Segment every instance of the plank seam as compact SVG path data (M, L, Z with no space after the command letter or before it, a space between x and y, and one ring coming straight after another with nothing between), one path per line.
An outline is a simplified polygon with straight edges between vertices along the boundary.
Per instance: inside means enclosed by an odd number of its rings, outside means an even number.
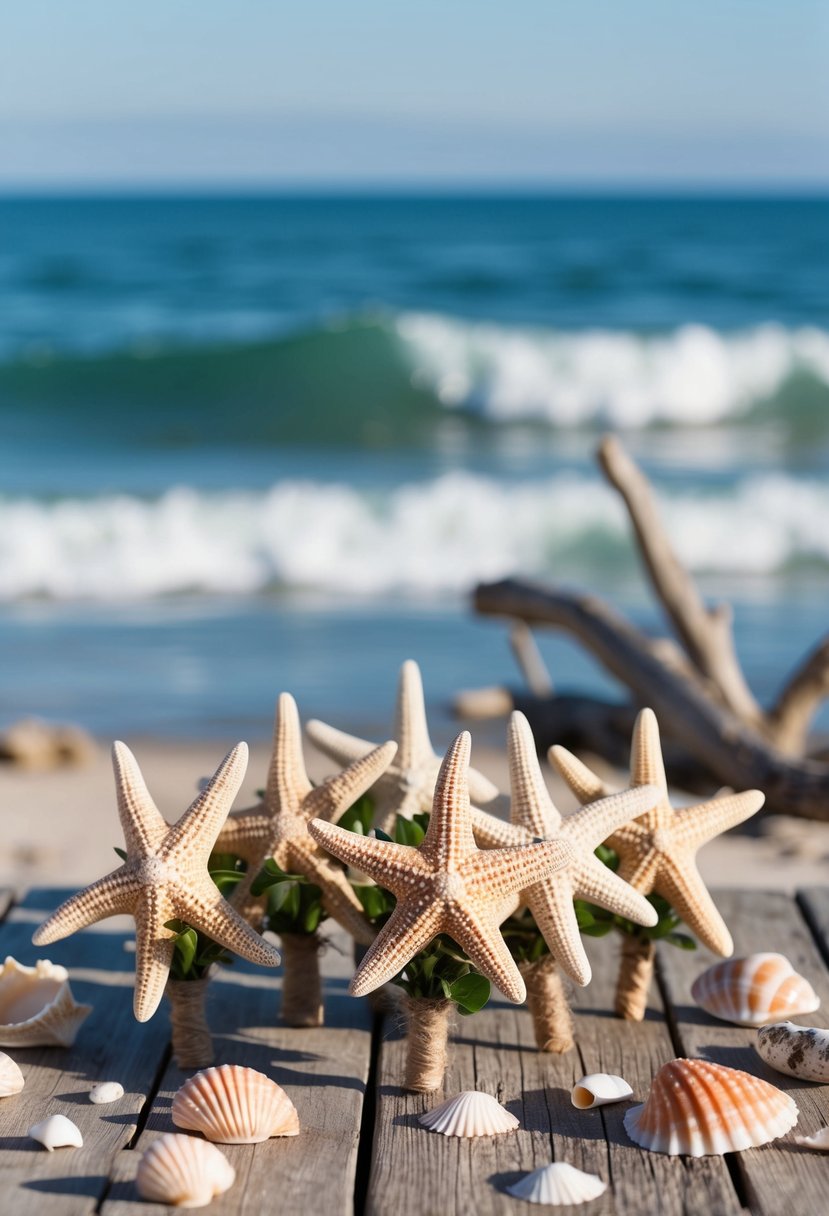
M795 903L809 931L817 949L824 962L829 966L829 944L825 939L822 929L816 918L812 909L807 901L808 891L798 890L795 895Z
M353 1210L355 1216L363 1216L368 1199L373 1159L374 1136L376 1124L377 1092L379 1061L385 1017L380 1011L374 1011L372 1022L370 1057L359 1127L357 1156L354 1179Z

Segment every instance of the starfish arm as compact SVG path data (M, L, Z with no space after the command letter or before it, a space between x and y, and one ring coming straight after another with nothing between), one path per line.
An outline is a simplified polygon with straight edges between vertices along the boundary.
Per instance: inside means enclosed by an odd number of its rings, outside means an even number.
M573 859L573 853L566 841L558 839L510 848L493 850L476 850L475 854L466 861L462 869L467 891L479 899L498 902L513 892L525 890L541 879L567 867Z
M654 712L648 708L643 708L638 715L634 727L631 746L631 769L630 786L652 785L657 787L666 799L668 791L667 782L661 748L658 723Z
M418 849L357 834L320 820L311 820L307 829L319 845L341 861L366 874L381 886L399 896L417 882L419 876L427 873L427 867L420 857Z
M270 841L273 835L269 816L252 810L238 812L230 814L221 829L212 849L213 852L230 853L240 858L248 864L249 868L259 866L268 854Z
M242 741L229 752L209 782L178 821L169 831L163 846L163 854L168 857L175 854L185 862L199 862L205 865L243 780L246 772L248 761L248 746Z
M591 853L621 827L651 809L660 798L660 791L654 786L642 786L635 789L625 790L596 800L565 816L558 834L567 839L577 851Z
M612 792L608 786L580 760L567 749L559 745L555 745L548 751L548 757L577 799L582 805L607 796Z
M489 805L500 797L500 791L494 783L477 769L469 767L468 780L470 798L476 805Z
M272 811L299 804L311 789L304 762L299 714L295 700L288 692L282 692L278 699L275 717L272 753L266 785L265 802Z
M397 975L413 957L428 945L441 930L443 905L441 901L430 903L425 907L417 903L398 903L388 920L367 952L350 985L350 993L355 996L366 995Z
M280 960L279 952L264 940L220 894L206 874L202 883L184 888L170 887L170 898L176 916L221 945L254 963L264 966L277 966Z
M145 855L154 852L168 831L168 825L156 807L147 787L135 757L127 745L120 741L114 741L112 748L112 761L115 780L118 812L128 855Z
M587 900L617 915L622 916L644 926L651 927L657 923L658 915L652 904L641 894L591 854L580 859L571 871L573 891L575 898Z
M618 877L642 894L650 894L655 888L659 865L659 854L652 846L648 835L631 839L630 835L625 835L630 825L609 838L608 845L617 852L619 858Z
M463 949L480 972L485 976L511 1001L520 1003L526 998L526 987L517 966L500 932L496 918L493 912L476 908L472 901L455 904L445 930Z
M457 871L464 859L478 852L473 835L467 779L471 746L471 737L468 731L460 733L447 750L438 774L428 829L421 848L424 856L436 869L450 872Z
M47 945L64 938L79 930L114 915L131 913L137 897L138 888L126 865L93 883L64 901L35 931L32 938L33 943L38 946Z
M372 786L388 767L398 749L395 742L387 742L360 759L355 761L339 774L328 779L308 794L303 803L303 809L309 818L318 818L332 823L364 793Z
M730 956L733 952L733 942L727 927L715 905L691 857L687 856L680 861L663 861L655 889L664 896L694 935L712 951L724 957Z
M516 711L511 714L507 735L511 798L511 821L524 827L535 838L543 839L556 834L561 821L561 815L551 799L542 775L536 752L535 740L528 721L523 713Z
M765 801L765 796L760 790L749 790L744 792L717 797L707 802L679 809L675 813L671 831L672 837L681 848L689 848L694 852L703 844L749 818L761 809Z
M429 735L421 673L416 662L407 659L401 666L395 710L393 734L399 745L399 763L403 769L417 768L424 759L434 754Z
M311 719L306 724L305 730L308 737L317 748L340 765L348 765L362 758L374 748L375 744L339 730L319 720Z
M410 820L416 813L430 812L433 786L427 793L425 787L402 790L398 783L389 782L383 793L378 785L376 792L375 820L378 827L388 835L393 836L398 816Z
M573 901L573 890L570 881L554 882L541 881L526 892L527 904L552 955L569 976L580 986L587 986L593 973L582 942Z
M174 933L164 928L164 922L172 917L172 913L157 887L148 887L135 913L136 929L136 963L133 1008L135 1018L140 1022L147 1022L156 1011L163 995L174 956Z
M292 841L289 847L289 862L292 872L300 873L320 888L322 901L326 914L334 919L361 944L370 945L377 933L365 916L362 905L346 875L340 867L333 863L309 835L306 841Z
M489 849L506 848L532 843L534 836L524 828L510 823L473 807L471 813L474 837L480 847Z

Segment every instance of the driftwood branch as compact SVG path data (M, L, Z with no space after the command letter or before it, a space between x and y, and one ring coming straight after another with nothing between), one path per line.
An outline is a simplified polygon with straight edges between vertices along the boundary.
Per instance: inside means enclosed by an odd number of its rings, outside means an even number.
M538 697L551 696L554 692L552 679L530 628L522 622L518 622L510 632L510 645L517 663L531 692Z
M774 738L781 750L793 755L802 754L805 749L810 724L818 707L829 695L829 635L806 657L788 679L768 715L774 726Z

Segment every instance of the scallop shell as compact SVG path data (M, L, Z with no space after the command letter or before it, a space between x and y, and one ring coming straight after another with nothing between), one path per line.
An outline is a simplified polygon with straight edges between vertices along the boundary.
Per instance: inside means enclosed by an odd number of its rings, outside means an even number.
M19 1092L24 1088L25 1080L19 1067L13 1059L5 1053L0 1052L0 1098L10 1096Z
M139 1195L145 1199L186 1208L196 1208L208 1205L212 1199L228 1190L235 1180L235 1170L222 1152L213 1145L197 1138L167 1132L153 1142L142 1156L136 1176L136 1185Z
M472 1137L496 1135L515 1130L519 1125L519 1120L509 1112L491 1095L480 1091L464 1091L418 1117L420 1123L430 1130L447 1136Z
M38 960L34 967L25 966L8 956L0 968L0 1046L25 1047L50 1045L69 1046L73 1044L80 1027L91 1011L91 1006L78 1004L73 997L68 981L69 977L66 969L47 960Z
M801 1079L820 1082L829 1082L829 1033L826 1029L802 1027L787 1020L759 1029L755 1047L761 1058L777 1071Z
M83 1147L82 1135L79 1129L72 1121L62 1114L54 1114L41 1122L30 1127L27 1134L31 1138L39 1142L51 1153L55 1148L66 1147Z
M632 1087L621 1077L611 1074L590 1074L577 1081L571 1092L571 1102L574 1107L584 1110L625 1100L633 1095Z
M94 1104L108 1104L118 1100L124 1096L124 1087L118 1082L105 1082L95 1085L89 1093L89 1101Z
M821 1001L806 979L798 974L785 956L775 953L758 953L742 958L735 958L714 965L700 975L693 984L691 994L697 1004L714 1017L743 1026L759 1027L789 1016L814 1012Z
M553 1162L526 1175L507 1189L508 1193L532 1203L554 1205L577 1205L598 1197L607 1190L607 1185L599 1176L584 1172L566 1162Z
M794 1136L794 1142L801 1147L814 1151L825 1152L829 1151L829 1127L821 1127L813 1136Z
M745 1072L698 1059L675 1059L662 1067L654 1078L646 1103L632 1108L624 1116L624 1126L630 1138L644 1148L673 1155L684 1154L694 1157L738 1151L764 1144L782 1135L796 1123L799 1111L789 1096L768 1083Z
M294 1136L299 1134L299 1121L295 1107L282 1088L264 1074L247 1067L227 1064L206 1069L189 1078L176 1093L172 1107L172 1120L177 1127L200 1132L210 1141L229 1144L259 1143L275 1136Z

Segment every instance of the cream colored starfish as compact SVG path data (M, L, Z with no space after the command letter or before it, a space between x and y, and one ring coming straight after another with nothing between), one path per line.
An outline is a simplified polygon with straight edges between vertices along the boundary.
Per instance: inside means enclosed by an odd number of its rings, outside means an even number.
M648 927L654 925L659 917L647 899L624 882L596 857L594 850L616 829L654 806L661 794L656 787L644 786L605 797L563 818L550 797L543 779L529 722L521 712L512 713L508 729L508 753L510 770L511 804L509 823L479 810L472 809L472 825L476 840L487 848L515 846L541 839L566 840L572 849L572 859L565 869L544 877L520 893L518 904L528 907L553 956L577 984L584 986L591 980L591 968L583 946L573 903L574 898L585 899Z
M619 854L619 876L643 894L656 893L664 897L699 940L716 953L726 957L733 952L733 941L696 867L696 853L703 844L755 814L766 800L763 793L756 790L716 797L703 803L676 809L670 803L656 717L651 709L643 709L637 717L632 740L630 787L649 785L658 787L662 796L653 808L634 821L617 829L606 842ZM606 795L610 791L597 775L563 747L553 747L549 755L580 802L591 802Z
M512 1001L521 1002L526 994L524 982L498 929L507 897L568 864L572 855L566 841L541 842L508 849L480 850L473 838L467 778L471 739L465 731L452 743L439 770L428 831L418 849L352 833L317 819L308 824L312 836L337 857L360 870L397 897L396 907L367 953L349 989L356 996L367 994L399 973L412 958L440 933L447 934L465 951L476 967Z
M69 898L34 932L33 943L42 947L112 915L129 913L136 922L136 970L134 1013L141 1023L151 1018L161 1000L173 957L175 936L164 924L178 918L233 951L260 965L273 966L280 962L278 951L266 943L222 897L207 871L207 862L220 828L246 773L248 746L241 742L230 752L213 777L176 824L168 825L154 804L133 754L125 744L115 741L112 752L119 814L126 844L126 860L118 869Z
M410 819L417 813L430 811L441 758L434 751L429 734L421 675L417 662L408 659L401 667L395 713L393 736L398 745L397 756L369 790L375 801L375 820L384 831L393 835L396 814ZM318 720L310 720L306 726L307 735L320 750L340 764L348 764L366 755L374 744L336 729ZM499 795L497 787L478 771L469 769L469 795L476 804L487 804Z
M312 787L305 768L298 711L293 696L284 692L278 700L271 760L263 801L255 807L230 814L220 835L215 849L239 856L249 864L247 874L234 893L234 904L241 909L249 902L250 885L267 859L272 858L283 871L300 874L320 888L325 910L359 941L369 945L376 933L363 914L362 907L344 873L307 833L308 820L317 817L328 822L336 820L380 775L393 758L397 746L391 741L377 748L316 788Z

